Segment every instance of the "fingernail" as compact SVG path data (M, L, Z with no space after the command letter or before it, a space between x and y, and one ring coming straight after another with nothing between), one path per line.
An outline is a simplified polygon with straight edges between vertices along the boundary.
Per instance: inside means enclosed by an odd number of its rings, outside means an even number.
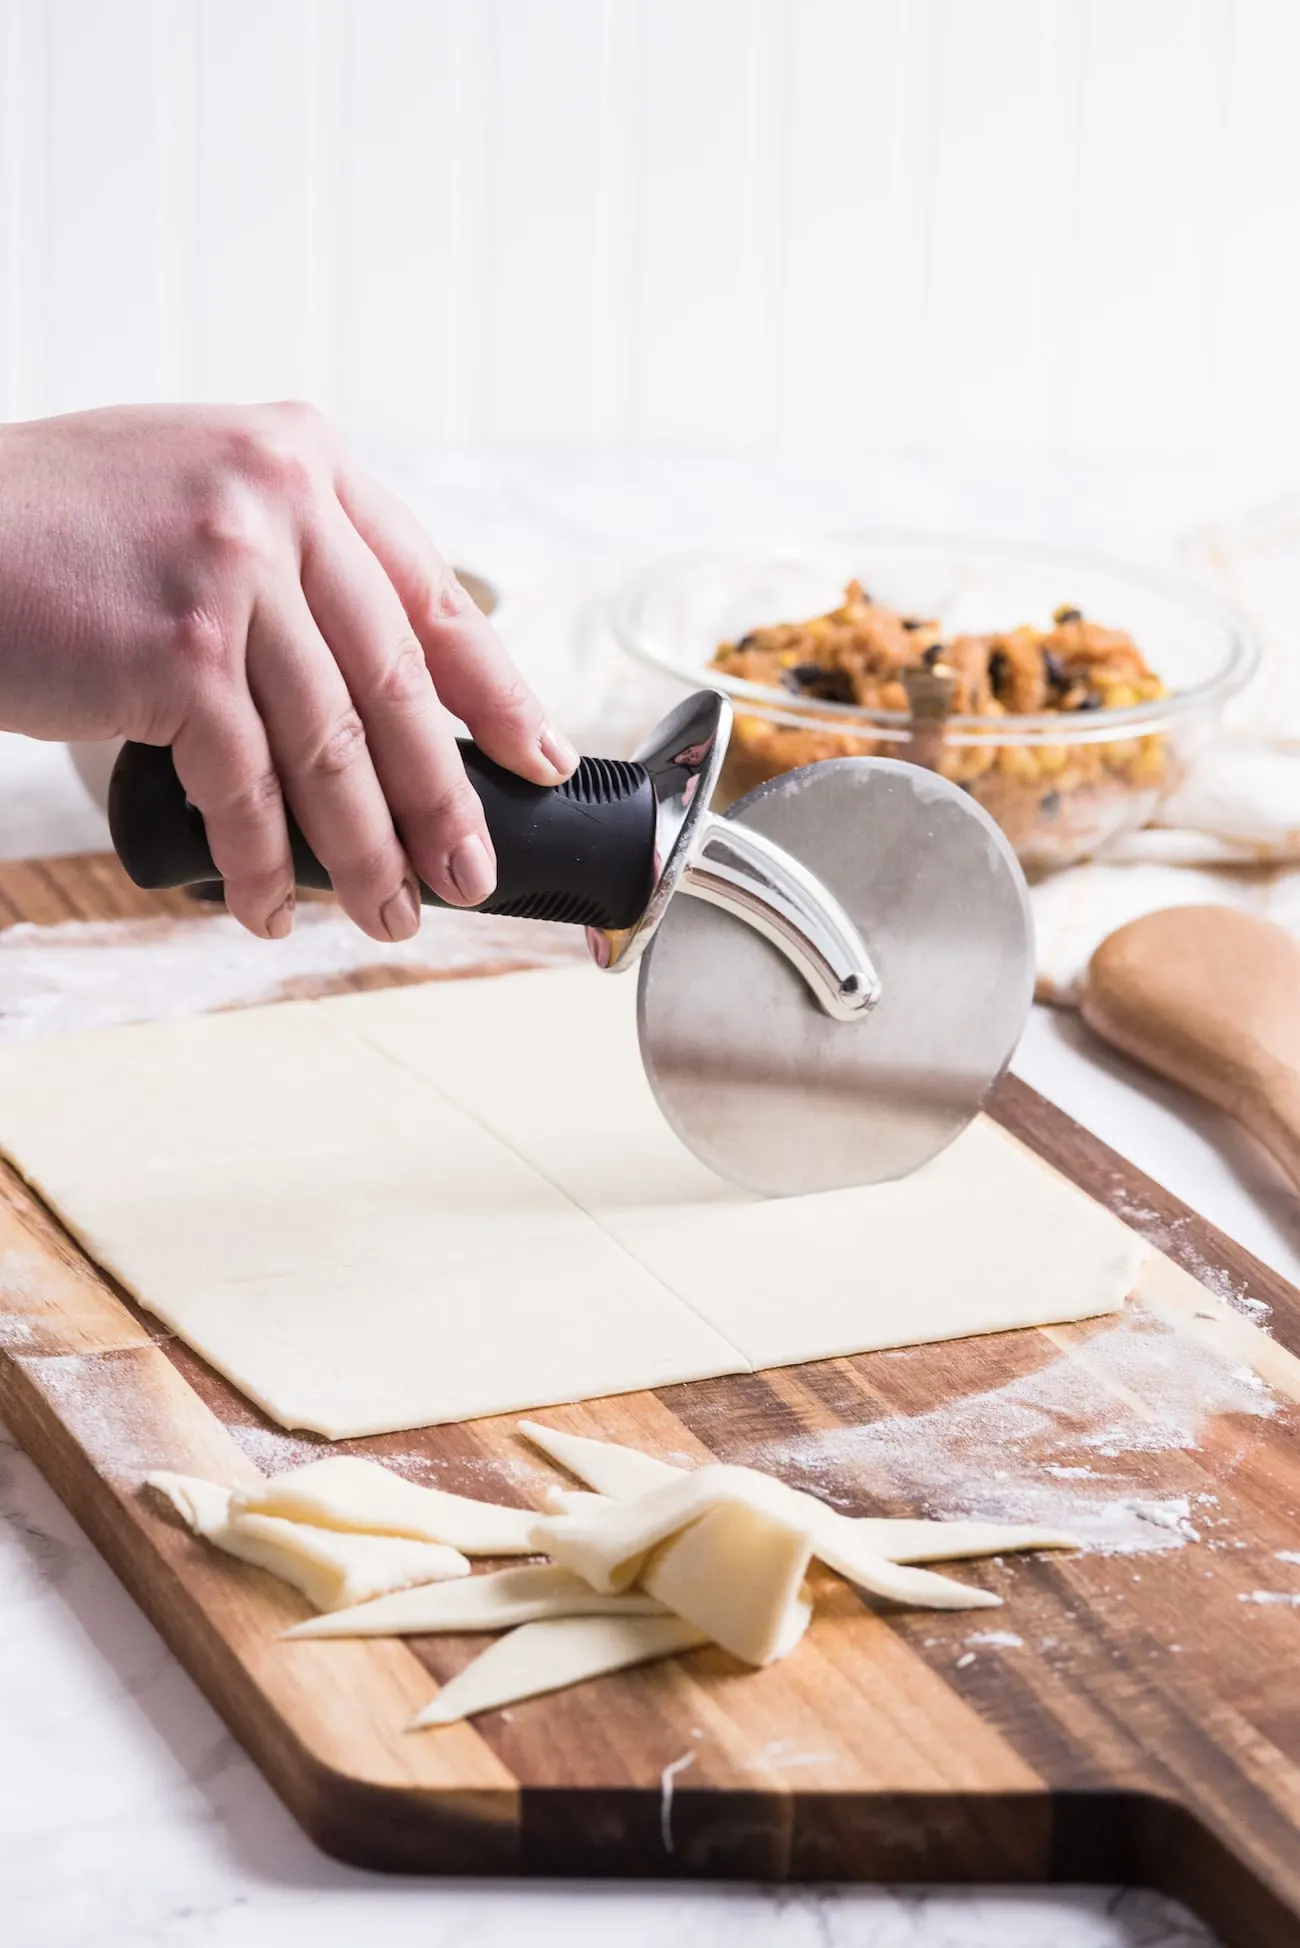
M294 893L290 894L268 918L266 924L267 936L272 939L283 939L292 932L296 902Z
M578 766L579 754L566 737L553 727L548 725L541 732L538 742L543 759L555 772L560 781L568 778Z
M496 886L496 871L485 847L477 835L470 835L462 840L449 856L448 865L451 876L462 897L471 905L478 905L490 896Z
M420 906L418 890L413 880L407 879L399 890L381 907L380 920L391 942L408 940L417 932L420 920Z

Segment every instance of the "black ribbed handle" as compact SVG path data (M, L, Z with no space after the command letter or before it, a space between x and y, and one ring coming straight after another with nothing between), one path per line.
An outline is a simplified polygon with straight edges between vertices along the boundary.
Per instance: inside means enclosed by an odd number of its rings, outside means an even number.
M467 775L481 799L498 860L498 889L478 911L609 928L630 927L643 913L654 885L656 808L650 777L641 765L621 760L584 757L572 778L558 788L533 785L496 764L471 742L459 744ZM108 811L113 843L129 875L139 887L157 889L219 882L201 815L187 800L168 749L128 743L119 754L110 783ZM288 821L297 885L327 891L330 881L290 815ZM448 903L421 883L422 903L442 907Z

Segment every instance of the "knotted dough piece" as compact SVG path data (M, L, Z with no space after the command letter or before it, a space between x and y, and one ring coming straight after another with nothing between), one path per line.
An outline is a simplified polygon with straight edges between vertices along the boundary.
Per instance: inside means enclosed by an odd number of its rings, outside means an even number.
M236 1491L233 1504L236 1515L262 1514L334 1530L405 1537L446 1544L472 1556L514 1556L530 1554L529 1535L536 1511L494 1504L415 1484L376 1462L358 1456L327 1456L265 1481L254 1488Z
M595 1589L617 1591L638 1584L745 1662L764 1665L793 1648L807 1624L811 1607L801 1591L811 1555L827 1550L815 1514L821 1504L756 1471L717 1464L680 1474L623 1502L589 1504L537 1519L532 1532L534 1546L582 1576ZM900 1567L865 1549L851 1536L833 1551L839 1559L831 1565L874 1593L899 1601L946 1609L995 1607L1000 1598L923 1570Z
M351 1534L257 1513L237 1513L232 1507L233 1491L202 1479L164 1471L147 1476L147 1485L161 1495L194 1533L231 1555L270 1572L300 1590L319 1611L332 1611L359 1604L392 1591L469 1575L471 1566L463 1553L441 1544L393 1536Z
M897 1565L992 1556L1033 1550L1078 1548L1078 1539L1067 1532L1044 1527L960 1519L943 1521L845 1516L802 1490L786 1489L806 1502L815 1530L813 1555L855 1582L855 1571L841 1564L861 1561L864 1555L878 1556ZM690 1478L692 1471L645 1454L636 1449L555 1430L530 1420L521 1420L518 1427L535 1446L600 1495L621 1501L672 1480Z

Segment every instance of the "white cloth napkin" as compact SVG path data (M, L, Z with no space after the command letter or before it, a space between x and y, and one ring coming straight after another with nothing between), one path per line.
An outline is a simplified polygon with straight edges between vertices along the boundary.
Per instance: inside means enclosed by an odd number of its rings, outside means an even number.
M1265 642L1261 669L1246 693L1231 706L1224 732L1197 760L1150 826L1117 840L1092 863L1055 874L1032 889L1038 937L1038 998L1063 1006L1074 1006L1091 953L1112 930L1145 913L1174 905L1215 903L1261 914L1300 936L1300 498L1294 498L1227 526L1191 537L1186 552L1191 567L1228 593L1254 620Z

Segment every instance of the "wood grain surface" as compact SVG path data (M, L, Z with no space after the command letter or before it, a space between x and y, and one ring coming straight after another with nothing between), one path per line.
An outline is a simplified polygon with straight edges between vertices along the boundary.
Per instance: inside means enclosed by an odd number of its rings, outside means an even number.
M1186 1900L1234 1948L1300 1943L1300 1446L1300 1294L1022 1085L1008 1079L994 1106L1004 1125L1145 1235L1156 1250L1125 1320L1015 1333L699 1383L546 1412L550 1424L641 1444L672 1457L765 1463L855 1512L919 1513L915 1443L933 1418L939 1459L947 1427L1004 1459L1009 1479L1112 1489L1182 1529L1153 1552L1042 1556L957 1569L1004 1596L1005 1609L979 1616L890 1610L827 1578L810 1635L790 1659L754 1674L711 1648L437 1732L408 1734L405 1723L483 1639L281 1642L277 1631L305 1613L295 1591L192 1540L139 1490L145 1472L163 1466L235 1481L332 1450L324 1441L283 1435L97 1271L11 1172L0 1172L0 1412L305 1827L330 1852L367 1866L406 1871L986 1881L1118 1881L1148 1884ZM555 1473L519 1440L511 1419L340 1444L461 1492L541 1506ZM137 894L108 859L0 864L0 922L196 914L190 901ZM1200 1425L1185 1427L1187 1371L1224 1377ZM865 1483L860 1442L898 1466ZM1114 1348L1141 1341L1144 1363L1126 1367Z

